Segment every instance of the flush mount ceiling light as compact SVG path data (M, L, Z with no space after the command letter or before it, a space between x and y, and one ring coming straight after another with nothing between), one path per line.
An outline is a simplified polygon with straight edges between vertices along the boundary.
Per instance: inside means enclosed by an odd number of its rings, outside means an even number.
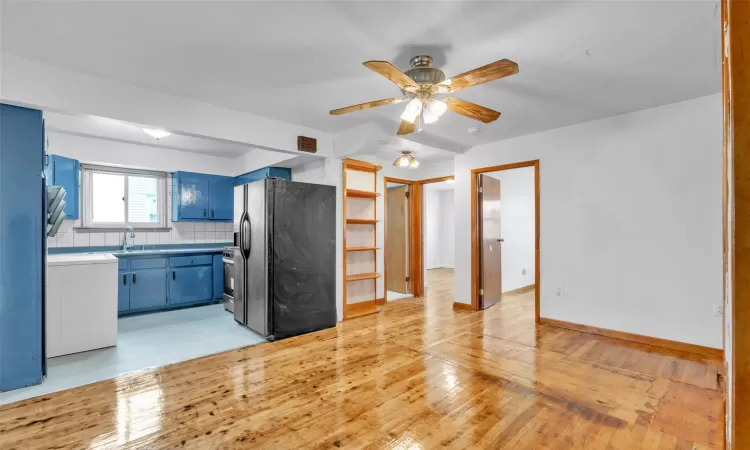
M410 60L410 68L403 72L387 61L368 61L362 64L398 85L403 96L374 101L341 108L330 111L330 115L339 115L396 103L409 102L400 117L402 121L397 132L399 136L421 131L420 123L430 124L436 122L443 113L447 110L484 123L489 123L499 118L500 113L491 109L452 97L435 98L439 95L453 93L457 91L518 73L518 66L515 62L505 59L489 64L448 79L442 71L431 66L432 58L426 55L418 55Z
M410 151L402 151L402 154L394 161L393 165L397 167L408 168L417 168L419 165L419 163L414 156L412 156Z
M172 134L171 133L164 130L147 128L142 128L143 131L147 134L153 137L158 140L159 139L170 136Z

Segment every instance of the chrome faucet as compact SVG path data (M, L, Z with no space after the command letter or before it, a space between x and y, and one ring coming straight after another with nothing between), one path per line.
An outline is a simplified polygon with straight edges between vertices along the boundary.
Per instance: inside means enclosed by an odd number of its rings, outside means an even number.
M132 226L127 226L125 227L124 238L122 244L122 249L123 251L127 251L133 245L135 236L134 230ZM131 243L129 245L128 240L128 235L129 234L131 239Z

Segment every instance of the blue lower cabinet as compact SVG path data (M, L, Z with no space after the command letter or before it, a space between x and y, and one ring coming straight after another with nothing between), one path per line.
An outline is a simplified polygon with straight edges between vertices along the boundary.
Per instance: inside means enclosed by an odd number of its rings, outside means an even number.
M133 270L130 274L130 310L135 310L155 308L164 308L167 304L167 293L166 276L167 270L164 268L151 269Z
M213 255L213 299L223 299L224 274L223 254Z
M212 265L205 266L174 267L170 268L169 281L169 305L176 305L194 303L213 300L213 294Z
M130 273L126 272L118 272L118 313L128 312L130 308L130 287L129 283L130 279Z

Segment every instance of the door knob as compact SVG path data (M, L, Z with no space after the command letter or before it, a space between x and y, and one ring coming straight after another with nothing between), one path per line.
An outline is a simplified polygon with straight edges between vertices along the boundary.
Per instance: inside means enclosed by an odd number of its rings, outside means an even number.
M502 238L500 239L498 239L497 242L504 242L504 239Z

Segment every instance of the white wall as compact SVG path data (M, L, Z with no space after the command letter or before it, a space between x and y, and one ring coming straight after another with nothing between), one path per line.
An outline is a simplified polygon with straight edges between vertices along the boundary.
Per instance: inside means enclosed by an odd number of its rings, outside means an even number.
M451 188L450 190L443 190L439 192L441 220L441 227L440 232L444 239L442 246L440 257L440 263L442 268L454 268L455 244L455 219L454 192Z
M455 219L454 212L454 194L452 189L439 188L434 184L427 184L424 188L424 208L423 215L424 266L426 270L437 268L454 268L454 245L455 241L454 224Z
M236 158L232 158L140 145L90 137L86 137L52 132L47 132L48 143L48 153L73 158L85 163L103 164L168 172L179 171L188 171L221 175L236 176L237 163Z
M426 185L424 191L424 207L423 230L424 256L424 264L425 270L441 267L440 225L442 219L440 207L439 191Z
M501 251L502 291L505 292L535 284L535 212L534 167L527 167L489 173L488 175L499 180L500 184L501 235L504 240Z
M550 318L718 348L722 347L722 318L712 315L712 305L722 303L722 110L720 94L480 146L456 157L456 252L455 301L470 303L470 169L528 160L540 159L541 317ZM557 287L564 289L561 297L555 296Z

